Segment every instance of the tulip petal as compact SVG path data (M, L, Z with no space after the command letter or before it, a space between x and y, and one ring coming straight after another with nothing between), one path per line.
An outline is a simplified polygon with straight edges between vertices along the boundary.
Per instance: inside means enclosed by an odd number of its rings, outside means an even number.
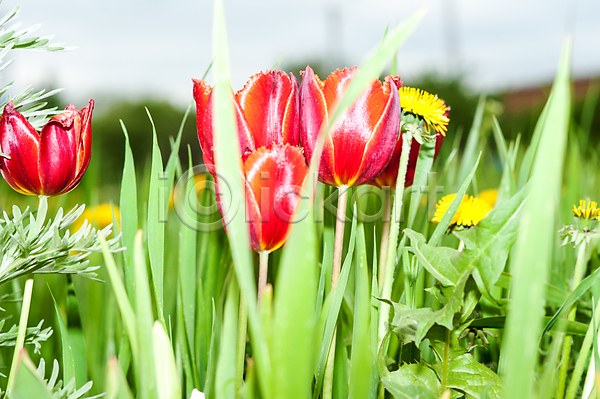
M81 121L81 129L76 139L77 140L76 161L76 166L75 177L67 187L61 190L61 194L68 192L75 188L79 183L88 167L91 159L92 134L91 127L91 119L94 106L94 100L91 99L88 105L82 109L80 113ZM73 106L74 111L78 110Z
M196 105L196 111L197 131L201 148L203 153L203 160L206 165L214 165L213 143L212 126L212 108L211 104L212 88L205 81L193 79L193 95Z
M81 116L77 111L68 108L64 112L53 117L42 129L40 136L40 147L38 164L40 177L43 189L42 194L51 196L61 194L75 179L77 175L77 154L79 138L81 131Z
M249 224L252 249L256 251L272 251L281 247L288 235L291 227L291 222L299 205L301 191L307 175L308 169L302 152L299 148L288 145L277 145L271 149L261 148L251 154L244 163L247 209L247 216Z
M368 117L371 133L364 145L364 152L359 169L355 172L354 179L350 185L360 185L368 182L376 177L386 166L389 162L399 138L400 130L401 111L398 91L392 80L388 77L382 87L377 81L371 87L372 91L368 95L365 109L361 110L358 114ZM358 137L366 138L364 134ZM354 118L359 117L355 114Z
M24 194L39 194L41 191L41 184L37 164L40 142L40 136L26 118L17 111L14 110L12 101L6 105L0 121L0 147L2 152L10 157L9 159L0 156L0 167L2 174L10 186L17 191Z
M250 131L253 137L256 148L264 147L271 148L273 144L285 144L298 145L299 137L299 123L298 83L293 75L288 76L280 71L269 71L256 74L251 77L242 90L236 93L236 98L242 110Z
M322 124L328 122L328 112L326 99L323 90L323 83L308 65L303 75L300 91L300 110L301 114L300 121L300 142L304 150L305 157L309 163L311 161L318 136Z
M202 80L193 79L193 94L196 104L196 111L197 129L200 145L203 152L203 159L209 170L213 176L215 175L214 166L214 152L213 148L214 144L213 133L212 110L212 87ZM241 155L246 155L255 149L254 139L251 134L242 110L232 94L237 121Z

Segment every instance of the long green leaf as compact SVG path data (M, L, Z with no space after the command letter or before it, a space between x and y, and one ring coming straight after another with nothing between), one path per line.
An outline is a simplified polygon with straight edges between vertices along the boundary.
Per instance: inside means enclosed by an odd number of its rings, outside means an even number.
M551 256L555 230L554 224L557 207L556 198L561 186L563 161L566 142L570 103L570 89L569 85L571 42L570 37L565 43L558 73L550 96L546 120L543 126L538 150L534 162L530 194L524 209L517 240L516 252L512 260L510 269L514 277L511 289L511 301L507 318L506 334L502 349L505 353L506 365L506 398L533 397L534 376L537 364L538 342L544 308L544 288L548 266Z
M164 317L163 303L164 293L164 250L165 246L164 233L164 221L166 205L164 197L168 197L162 184L165 179L163 168L162 158L158 144L155 125L148 109L145 109L151 122L153 138L151 168L148 201L147 229L148 251L153 284L153 289L157 306L158 317L166 328L166 323Z
M376 372L373 366L372 352L370 346L370 336L373 332L370 329L371 308L370 304L371 300L369 289L369 278L364 227L361 223L358 227L356 236L355 279L355 294L354 317L352 341L352 348L350 366L350 399L365 399L371 397L370 392L370 387L371 375Z
M157 376L155 372L154 346L153 341L152 331L154 320L152 309L152 303L148 278L146 262L142 240L142 233L140 229L137 234L134 243L134 260L135 294L137 306L136 313L137 332L139 339L139 363L140 367L136 373L139 378L141 396L148 399L157 398L157 392L156 388L157 380Z
M270 392L272 373L269 351L258 315L256 304L257 294L247 228L245 221L245 202L239 168L241 154L237 132L237 124L231 99L231 90L229 82L229 60L226 29L223 5L221 0L215 0L213 26L213 50L215 54L214 71L215 84L212 92L213 100L213 124L215 163L219 166L219 170L221 183L225 183L231 194L229 198L233 214L231 220L227 225L227 230L235 271L241 292L247 306L249 329L252 338L256 364L257 374L261 391L265 399L271 399Z
M276 397L295 399L304 399L310 396L314 361L312 351L316 318L315 310L317 293L317 238L310 201L303 199L298 210L298 215L301 219L292 225L292 230L283 251L279 267L274 296L274 307L272 335L272 355L274 378L274 393Z
M54 296L50 290L50 294L52 298L61 338L62 354L62 362L63 380L65 384L70 382L72 379L76 378L75 366L75 362L72 349L69 343L69 337L67 328L64 323ZM75 385L78 386L77 381L75 381Z
M236 353L238 313L239 303L239 289L235 278L232 278L229 285L225 307L221 340L216 375L216 394L215 398L232 399L236 398L235 384L236 372Z
M479 99L475 114L473 123L469 132L465 149L463 153L458 176L458 181L464 181L468 176L470 168L477 156L477 149L479 142L480 132L484 114L486 101L486 96L482 94Z
M181 399L181 389L173 352L171 343L161 323L156 321L152 327L153 349L156 376L158 377L156 382L159 399Z
M568 296L565 301L550 319L546 324L541 335L543 335L553 327L557 320L570 310L572 305L576 303L589 289L593 287L600 277L600 267L592 273L583 280Z
M121 234L122 233L121 241L125 249L123 253L124 261L124 265L125 283L129 299L135 308L133 281L133 243L138 227L137 192L136 178L134 162L126 127L122 121L120 121L125 138L125 158L121 185L120 202Z
M123 320L129 339L132 354L133 354L134 363L138 368L139 354L139 341L137 333L137 328L136 317L130 302L129 302L126 290L121 279L112 254L104 237L100 236L99 239L101 243L104 260L109 277Z

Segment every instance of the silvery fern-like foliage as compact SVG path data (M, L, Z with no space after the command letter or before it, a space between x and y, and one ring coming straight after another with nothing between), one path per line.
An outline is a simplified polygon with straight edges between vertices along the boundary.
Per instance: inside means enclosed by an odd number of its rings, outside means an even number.
M16 49L33 49L49 51L60 51L68 49L61 43L51 43L53 36L45 36L43 37L32 35L41 25L35 25L24 29L20 29L20 23L16 21L20 11L20 7L18 5L0 19L0 73L14 61L14 58L5 60L10 51ZM46 123L51 116L59 113L62 111L57 111L56 107L44 109L47 104L43 100L61 91L63 89L58 89L47 92L43 90L35 92L30 85L16 95L4 99L0 104L1 110L7 102L12 100L16 109L23 114L37 130ZM0 86L0 97L4 96L14 82L12 81Z
M26 331L25 344L34 344L34 353L40 354L41 342L45 342L53 333L52 327L48 327L42 330L43 319L36 327L28 327ZM18 329L18 325L13 325L7 332L0 332L0 346L15 346ZM6 320L0 320L0 331L2 331Z
M46 197L40 197L40 205L36 214L31 213L28 208L22 211L16 206L12 206L12 215L8 215L5 211L0 219L0 285L18 277L33 273L49 273L78 274L92 278L96 277L95 271L100 266L89 266L88 256L91 252L102 252L98 234L108 237L111 233L112 224L97 232L86 220L79 230L71 234L69 227L80 217L84 210L84 205L75 207L65 215L61 207L57 212L55 219L46 221L47 207L47 201ZM120 234L106 242L112 251L119 251Z

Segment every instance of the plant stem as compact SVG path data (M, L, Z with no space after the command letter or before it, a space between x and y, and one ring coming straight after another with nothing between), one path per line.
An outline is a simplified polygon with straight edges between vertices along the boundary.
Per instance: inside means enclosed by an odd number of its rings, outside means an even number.
M341 269L342 254L344 237L344 231L346 216L346 207L349 188L345 186L340 186L338 189L338 204L336 220L335 238L334 247L333 261L331 283L331 288L332 292L336 288Z
M381 296L384 299L390 300L395 271L396 250L398 239L402 210L402 206L406 174L412 140L412 134L405 132L402 135L402 147L398 175L396 183L395 194L391 219L388 246L384 279ZM380 345L387 332L387 327L390 311L390 306L386 303L381 302L380 307L378 337L378 341Z
M570 335L566 334L564 338L559 375L556 399L563 399L565 392L565 388L572 344L572 338ZM577 258L572 282L570 287L572 292L580 283L587 265L586 250L587 245L584 239L579 246L577 254ZM577 308L577 304L573 304L567 318L568 321L574 321L575 319Z
M263 251L259 253L259 269L258 290L257 305L259 306L261 301L264 290L267 284L268 268L268 263L269 251Z
M592 345L594 333L593 332L598 326L598 322L600 322L600 312L596 312L593 319L590 323L580 350L577 361L570 380L566 395L566 399L574 399L577 393L579 386L585 367L588 362L588 356ZM595 306L597 310L600 306L600 298Z
M378 277L379 289L380 293L382 291L384 282L384 276L387 260L388 245L389 241L389 236L391 213L391 191L389 187L385 187L384 190L384 210L382 224L382 231L379 261Z
M17 361L22 348L23 348L26 335L26 331L28 322L28 318L31 302L33 290L33 278L29 278L25 284L23 299L19 324L16 342L7 387L7 394L12 390L16 376Z
M449 355L450 339L451 331L447 329L444 351L444 357L442 367L442 375L441 388L441 392L446 392L448 373L449 359Z
M341 264L344 236L344 231L346 216L346 207L349 188L341 185L338 189L338 205L336 219L336 224L334 248L331 284L331 291L332 293L336 290L341 268ZM334 363L336 346L337 328L334 332L326 363L323 385L323 399L332 399L333 383Z
M236 384L236 396L242 387L243 383L244 370L245 360L245 353L247 337L247 311L246 307L245 300L242 294L240 292L240 300L238 322L238 326L237 357L237 365L236 369L237 373Z

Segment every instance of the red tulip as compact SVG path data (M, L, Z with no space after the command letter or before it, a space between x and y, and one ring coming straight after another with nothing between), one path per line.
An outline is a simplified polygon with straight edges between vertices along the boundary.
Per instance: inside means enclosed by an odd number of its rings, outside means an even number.
M249 225L251 246L252 250L258 252L266 251L270 252L282 247L290 231L291 223L300 201L300 196L308 171L305 159L301 149L293 146L277 144L270 149L262 147L248 156L243 165L245 178L247 213Z
M319 180L331 186L357 186L368 182L376 177L388 163L393 153L399 134L401 112L398 91L399 79L387 76L383 84L375 80L363 92L349 110L344 113L331 129L330 138L325 143L320 163ZM308 160L311 160L319 131L327 122L333 105L340 99L349 83L356 68L335 71L323 82L316 76L311 68L307 67L303 77L300 91L301 105L300 140Z
M245 159L251 152L261 147L271 148L274 144L285 144L298 145L299 137L299 98L297 81L293 74L287 75L280 71L268 71L254 74L242 89L233 95L233 99L237 122L241 153ZM196 104L198 136L203 153L204 161L209 167L214 164L213 143L212 108L212 87L202 80L194 80L193 94Z
M11 158L0 157L0 170L9 185L21 194L52 196L64 194L75 188L89 165L91 153L91 117L94 101L90 100L88 105L80 111L73 105L67 106L64 112L51 118L43 127L39 135L22 114L14 110L12 101L5 106L0 122L0 147L2 152Z
M388 187L395 188L398 174L402 143L402 139L399 139L394 150L392 157L389 163L381 173L370 183L378 187ZM413 138L411 145L405 183L405 187L411 186L413 182L420 146L420 144ZM444 139L444 137L441 133L437 133L436 137L434 158L437 157Z

